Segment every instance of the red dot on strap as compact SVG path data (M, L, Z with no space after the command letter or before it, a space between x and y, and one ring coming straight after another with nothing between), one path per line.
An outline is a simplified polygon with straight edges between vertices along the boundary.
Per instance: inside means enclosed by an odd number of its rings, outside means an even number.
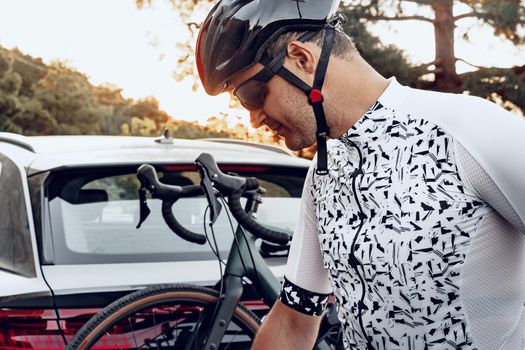
M309 94L309 99L310 103L315 103L322 102L323 100L323 95L321 91L317 89L312 89Z

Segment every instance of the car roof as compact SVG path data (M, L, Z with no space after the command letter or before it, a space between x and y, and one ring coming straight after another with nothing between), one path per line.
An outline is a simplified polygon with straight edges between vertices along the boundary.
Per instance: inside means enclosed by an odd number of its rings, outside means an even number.
M295 156L280 147L250 143L238 140L227 141L223 139L189 140L169 138L166 134L161 137L110 136L25 136L9 133L0 133L0 152L5 151L22 155L17 159L27 170L29 175L59 168L95 166L104 166L134 164L147 162L151 163L168 164L192 163L200 153L205 152L212 154L219 163L265 165L296 167L308 167L309 161Z

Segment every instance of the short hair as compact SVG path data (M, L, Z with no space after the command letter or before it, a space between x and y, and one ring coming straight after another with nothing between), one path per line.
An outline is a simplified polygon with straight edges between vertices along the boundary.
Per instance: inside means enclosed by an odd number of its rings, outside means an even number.
M351 61L355 54L359 54L354 43L350 37L340 29L336 29L334 32L334 40L332 48L331 55L350 61ZM267 54L272 58L276 57L281 51L285 50L288 44L293 41L298 39L303 34L307 33L307 31L303 31L299 32L295 31L296 32L287 32L278 36L276 40L269 45L267 49ZM319 30L312 38L306 41L316 44L320 48L322 48L325 30Z

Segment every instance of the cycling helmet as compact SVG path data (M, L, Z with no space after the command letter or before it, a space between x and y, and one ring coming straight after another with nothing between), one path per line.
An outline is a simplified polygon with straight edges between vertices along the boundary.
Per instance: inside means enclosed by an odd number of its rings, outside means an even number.
M199 76L205 90L210 95L216 95L232 88L227 83L232 77L259 62L268 68L271 74L277 74L304 91L315 112L317 127L318 161L317 174L326 174L326 139L328 131L322 105L323 99L321 91L334 37L333 30L344 18L335 14L341 0L222 0L215 5L203 23L198 36L196 48L196 62ZM307 31L311 33L298 39L305 41L322 29L326 30L322 51L313 86L309 86L283 66L285 54L273 59L267 56L266 49L279 35L291 31Z

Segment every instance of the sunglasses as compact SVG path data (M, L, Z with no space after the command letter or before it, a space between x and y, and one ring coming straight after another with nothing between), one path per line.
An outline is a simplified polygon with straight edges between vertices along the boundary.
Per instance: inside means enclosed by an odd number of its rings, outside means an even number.
M254 111L263 107L266 98L268 94L268 82L273 76L277 74L289 76L293 75L283 66L287 51L285 47L276 57L272 58L267 55L263 56L260 62L264 65L263 69L242 83L236 88L234 89L233 93L238 99L243 107L250 111ZM307 32L297 39L302 42L304 42L310 39L316 32Z
M248 110L253 111L262 108L268 93L268 87L267 83L275 74L265 66L263 69L250 78L241 83L233 92L240 102L242 106Z

